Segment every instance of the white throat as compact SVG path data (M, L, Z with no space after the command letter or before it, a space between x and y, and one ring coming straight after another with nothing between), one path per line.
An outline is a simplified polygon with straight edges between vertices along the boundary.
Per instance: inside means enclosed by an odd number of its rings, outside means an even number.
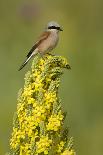
M48 29L47 31L55 33L56 33L60 32L56 29Z

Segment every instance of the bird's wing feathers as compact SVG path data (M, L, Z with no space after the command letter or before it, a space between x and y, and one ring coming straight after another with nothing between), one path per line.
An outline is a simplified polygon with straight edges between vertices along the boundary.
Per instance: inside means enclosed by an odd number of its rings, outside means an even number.
M36 53L37 52L33 53L38 46L46 39L47 39L50 33L51 32L44 32L40 37L38 40L34 45L29 52L26 57L28 57L26 59L19 69L19 71L26 65L31 58L32 56L38 54Z
M38 40L31 49L27 55L27 58L30 57L30 56L35 49L46 39L47 39L50 34L50 32L44 32L39 38Z
M29 58L34 50L37 48L37 43L35 44L34 45L30 50L26 57Z
M39 44L43 41L47 39L49 37L50 33L49 31L45 31L44 34L43 32L41 36L40 36L38 40L39 40L38 43Z

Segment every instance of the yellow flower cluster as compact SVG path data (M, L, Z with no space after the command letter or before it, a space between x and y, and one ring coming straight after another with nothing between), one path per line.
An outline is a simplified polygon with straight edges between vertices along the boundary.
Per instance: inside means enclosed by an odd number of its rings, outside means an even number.
M57 56L45 55L44 58L39 59L39 57L37 57L33 60L32 67L31 71L30 71L26 74L24 88L23 90L20 90L18 98L17 111L14 118L12 136L10 142L11 149L13 153L13 155L41 155L41 154L45 155L50 153L51 154L56 155L62 153L62 155L66 155L66 153L64 153L68 151L66 143L68 142L66 140L65 142L61 140L62 136L62 132L63 128L62 128L64 121L64 115L61 109L61 104L58 95L58 91L60 79L60 75L64 72L62 72L62 68L66 68L69 69L70 67L66 59L60 56ZM75 154L70 154L70 150L68 155L73 155ZM57 135L60 138L56 138Z
M48 154L48 150L50 147L52 143L52 140L47 137L49 136L41 136L40 141L36 142L37 151L36 152L37 154L44 153L44 155L47 155Z
M58 144L57 153L61 153L64 147L65 143L64 141L60 141L60 144Z
M58 114L55 114L51 115L49 119L48 118L48 123L46 127L47 127L47 130L58 131L60 128L62 124L61 124L63 119L63 115L62 114L60 110Z
M75 155L77 154L73 151L75 150L70 149L72 150L66 150L62 153L60 154L63 155Z

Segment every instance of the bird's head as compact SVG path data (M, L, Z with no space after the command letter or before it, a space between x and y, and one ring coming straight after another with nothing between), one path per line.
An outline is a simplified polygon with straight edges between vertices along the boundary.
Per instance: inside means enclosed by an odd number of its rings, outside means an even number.
M55 31L60 32L58 31L63 31L59 24L56 22L52 21L48 23L47 26L47 30L51 31Z

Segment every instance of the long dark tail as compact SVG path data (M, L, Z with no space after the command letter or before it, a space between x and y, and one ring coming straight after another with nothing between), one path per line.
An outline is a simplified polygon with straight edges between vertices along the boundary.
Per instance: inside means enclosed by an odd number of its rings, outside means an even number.
M27 64L30 59L31 59L32 55L31 55L27 58L26 59L23 63L18 70L19 71Z
M19 69L18 71L20 71L28 62L32 57L32 56L37 54L38 50L36 50L37 46L37 44L35 44L30 50L28 54L27 53L27 58L26 59Z
M26 59L20 67L18 71L20 71L28 62L32 57L33 56L37 54L37 51L33 52L26 56L28 57Z

